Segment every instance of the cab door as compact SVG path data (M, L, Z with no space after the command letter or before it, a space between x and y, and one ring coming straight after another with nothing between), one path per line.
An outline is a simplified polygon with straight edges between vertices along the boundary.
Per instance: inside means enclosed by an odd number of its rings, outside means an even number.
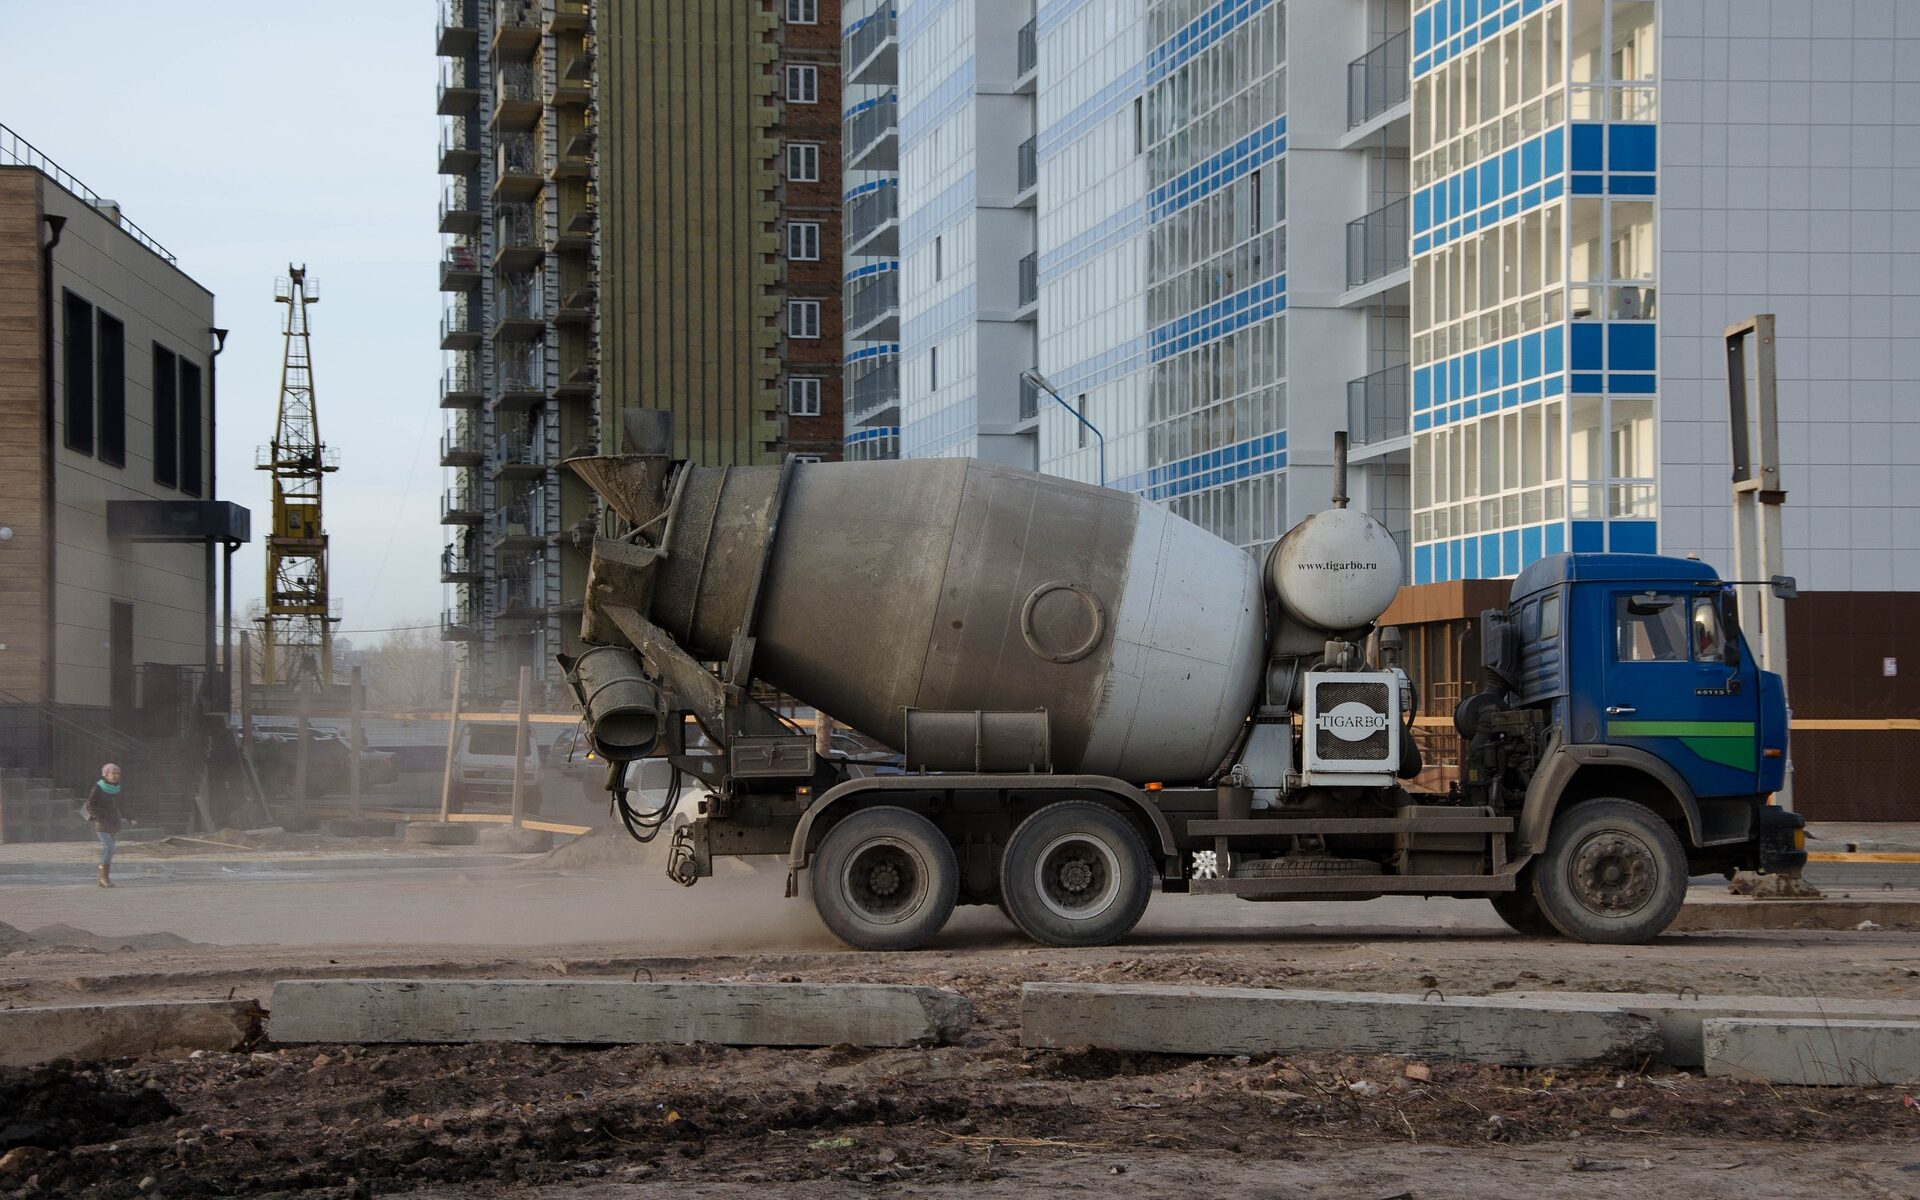
M1754 795L1758 790L1758 690L1754 669L1737 650L1737 636L1725 626L1718 589L1620 590L1609 595L1610 654L1603 666L1604 741L1645 750L1672 766L1699 796Z

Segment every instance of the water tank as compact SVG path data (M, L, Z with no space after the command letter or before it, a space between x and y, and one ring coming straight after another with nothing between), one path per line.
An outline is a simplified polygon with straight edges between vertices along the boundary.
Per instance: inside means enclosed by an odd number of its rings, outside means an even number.
M1315 513L1289 531L1270 552L1266 566L1267 586L1286 613L1311 629L1330 634L1352 632L1369 626L1391 605L1402 580L1402 560L1397 545L1384 525L1360 510L1341 507Z
M653 621L700 657L723 659L745 619L754 569L767 554L753 672L769 683L898 749L902 747L906 709L1048 710L1055 771L1106 774L1136 782L1204 780L1226 757L1251 707L1263 660L1264 622L1258 567L1248 553L1133 495L971 459L796 465L783 501L775 505L780 467L683 468L649 612ZM583 471L605 493L606 471Z

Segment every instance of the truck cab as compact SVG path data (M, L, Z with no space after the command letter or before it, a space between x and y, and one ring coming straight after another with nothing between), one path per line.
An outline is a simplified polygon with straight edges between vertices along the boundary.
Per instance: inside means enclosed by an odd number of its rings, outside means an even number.
M1741 633L1734 589L1699 561L1641 554L1562 554L1539 560L1515 578L1508 609L1483 613L1483 656L1490 687L1460 705L1455 724L1470 744L1464 789L1472 800L1520 810L1516 849L1522 854L1547 855L1558 815L1586 801L1611 800L1650 810L1668 825L1685 850L1689 873L1797 870L1805 862L1801 819L1769 803L1784 780L1788 731L1784 689L1779 675L1760 670Z

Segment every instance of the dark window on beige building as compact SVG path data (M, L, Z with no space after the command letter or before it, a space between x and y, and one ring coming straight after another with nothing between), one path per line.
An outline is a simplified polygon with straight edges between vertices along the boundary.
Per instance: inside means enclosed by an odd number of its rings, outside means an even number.
M64 294L64 383L65 445L79 453L92 455L95 445L95 403L93 345L93 310L90 303L68 290Z
M154 478L156 483L171 488L178 485L178 441L177 360L174 354L156 343L152 349L153 445Z
M181 361L179 370L180 490L187 495L197 497L202 494L203 466L201 371L197 364Z
M97 319L98 456L101 462L122 468L126 461L126 383L124 323L102 311Z

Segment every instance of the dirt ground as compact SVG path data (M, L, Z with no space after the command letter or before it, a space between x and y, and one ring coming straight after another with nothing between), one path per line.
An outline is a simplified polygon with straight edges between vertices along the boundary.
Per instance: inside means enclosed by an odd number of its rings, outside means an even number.
M1515 989L1910 997L1920 991L1920 935L1892 932L1680 934L1644 947L1586 947L1512 937L1476 902L1283 905L1162 896L1131 944L1081 952L1031 947L995 911L967 910L929 951L890 956L839 951L800 904L784 901L777 871L713 879L690 891L632 874L439 869L266 881L158 881L112 890L37 884L0 886L0 980L0 1006L162 997L266 996L275 978L368 975L913 982L956 988L975 1005L976 1029L961 1046L900 1050L729 1050L712 1047L256 1047L230 1054L0 1073L0 1148L33 1147L0 1164L0 1196L534 1196L1021 1195L1120 1189L1228 1197L1593 1197L1920 1196L1920 1105L1904 1088L1799 1089L1737 1084L1637 1063L1570 1072L1325 1056L1196 1059L1018 1047L1017 995L1024 980L1170 982L1473 994Z

